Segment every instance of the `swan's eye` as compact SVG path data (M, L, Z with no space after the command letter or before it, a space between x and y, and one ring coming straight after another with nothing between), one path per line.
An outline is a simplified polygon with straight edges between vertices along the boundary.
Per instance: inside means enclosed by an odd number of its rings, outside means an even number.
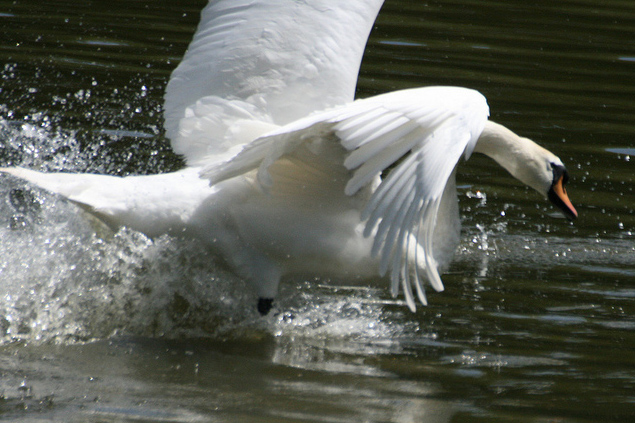
M562 178L562 184L564 185L568 182L569 178L569 176L567 171L563 165L554 163L551 163L552 170L553 174L553 181L554 185L556 183Z

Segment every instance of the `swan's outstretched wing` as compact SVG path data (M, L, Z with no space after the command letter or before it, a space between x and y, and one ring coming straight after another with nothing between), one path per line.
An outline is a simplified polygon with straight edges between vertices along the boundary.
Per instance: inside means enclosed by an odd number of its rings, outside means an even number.
M432 243L438 208L445 186L461 155L470 155L486 123L489 111L484 97L478 92L463 88L443 87L428 87L390 93L358 101L296 121L254 141L233 159L223 164L212 164L203 170L202 176L208 178L212 184L257 168L260 182L264 185L272 184L267 169L283 156L290 154L302 144L338 139L343 147L340 159L351 175L344 189L346 195L352 196L376 179L381 172L396 165L379 185L366 204L362 214L366 221L365 236L374 236L373 253L379 255L381 274L389 272L393 295L398 294L400 281L410 308L415 309L411 285L415 286L420 302L426 303L423 285L418 269L425 268L427 280L437 290L442 290L443 286L439 276ZM323 184L330 184L326 177Z
M219 155L246 140L250 141L275 125L284 125L312 112L352 101L363 51L370 31L383 0L314 0L310 1L284 0L212 0L203 10L200 23L186 54L170 78L165 97L165 128L175 151L185 155L189 164L199 164L205 156Z

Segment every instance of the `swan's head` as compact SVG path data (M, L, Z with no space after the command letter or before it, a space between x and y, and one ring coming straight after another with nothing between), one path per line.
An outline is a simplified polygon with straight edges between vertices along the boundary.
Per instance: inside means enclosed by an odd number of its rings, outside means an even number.
M517 178L547 197L553 205L557 207L568 219L573 220L579 215L568 197L565 187L569 179L569 175L562 161L554 154L526 138L519 137L521 141L519 145L522 146L518 154L518 160L516 172L512 172Z
M520 137L505 127L496 123L488 121L476 145L475 151L483 153L492 158L519 180L548 198L568 219L572 220L576 218L578 214L568 197L565 186L569 178L568 174L561 160L548 150L540 146L528 138Z

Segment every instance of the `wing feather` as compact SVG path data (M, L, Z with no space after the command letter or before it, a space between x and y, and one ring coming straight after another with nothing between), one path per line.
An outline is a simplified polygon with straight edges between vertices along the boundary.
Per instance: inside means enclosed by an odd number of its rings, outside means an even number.
M348 148L345 144L355 142L357 132L361 130L367 130L372 131L378 127L375 123L376 119L381 118L385 115L385 110L378 106L363 111L360 113L355 113L355 109L350 111L354 113L350 115L352 116L346 119L346 115L342 116L343 119L340 127L338 128L341 132L341 139L347 141L343 141L343 147Z
M402 208L406 206L403 202L407 201L408 196L413 196L416 188L416 179L411 174L402 178L403 181L397 189L388 192L388 195L383 200L380 208L376 209L373 216L374 220L379 222L372 251L376 255L385 243L389 243L394 237L394 233L400 226L394 223L400 221L398 217ZM367 230L370 227L370 218L366 225ZM385 270L380 273L385 273Z
M419 139L420 131L412 131L388 145L381 151L373 155L367 157L360 166L355 169L353 176L347 184L345 192L348 195L352 195L357 192L360 188L366 185L380 173L390 165L394 163L412 149Z
M350 134L344 136L348 143L341 143L346 148L350 148L355 145L361 146L377 138L382 137L396 129L408 123L408 119L396 113L387 113L382 110L382 114L375 119L371 125L360 126L357 130Z
M359 167L371 158L379 155L379 153L384 152L388 149L393 148L399 143L408 149L412 148L412 143L416 142L419 134L412 134L421 127L415 122L411 121L406 121L389 116L395 121L401 122L396 128L386 133L376 133L368 136L358 142L359 147L349 154L343 163L347 168L352 169ZM341 138L344 137L336 130L336 134Z

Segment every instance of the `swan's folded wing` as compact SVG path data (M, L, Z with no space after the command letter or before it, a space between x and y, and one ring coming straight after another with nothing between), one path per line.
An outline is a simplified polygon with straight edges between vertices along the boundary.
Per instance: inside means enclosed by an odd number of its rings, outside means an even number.
M279 129L255 141L230 161L219 165L215 164L204 169L201 175L215 183L257 168L260 182L265 186L272 183L267 170L272 164L304 143L313 143L329 139L338 139L343 147L341 161L351 175L344 189L346 195L351 196L377 179L380 173L391 169L366 203L362 216L366 221L365 235L374 237L373 252L379 256L381 274L389 272L393 295L397 294L400 282L403 287L408 305L414 309L413 284L421 303L426 303L423 283L418 270L425 269L426 278L436 290L444 289L437 270L432 242L439 204L447 182L461 156L470 155L484 127L489 111L484 97L476 91L461 88L443 87L429 87L395 92L358 101L302 119Z
M241 120L283 125L316 111L350 102L353 98L361 59L368 36L383 0L314 0L309 2L288 0L213 0L204 8L198 28L184 58L173 72L167 87L165 99L165 128L175 151L186 156L188 163L198 165L203 156L220 154L241 142L242 138L226 132L235 129L235 122ZM247 125L246 132L253 133L261 128Z

